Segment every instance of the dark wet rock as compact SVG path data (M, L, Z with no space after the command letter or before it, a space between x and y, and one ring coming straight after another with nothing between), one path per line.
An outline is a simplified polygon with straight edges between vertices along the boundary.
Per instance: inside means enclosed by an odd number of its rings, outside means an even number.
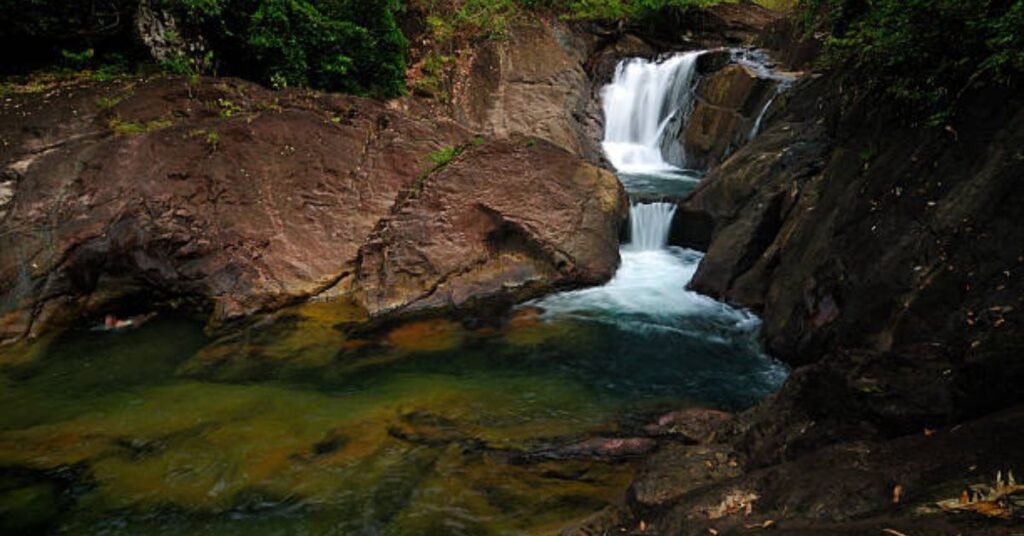
M696 69L698 74L704 76L711 75L723 69L732 63L733 59L733 53L728 49L724 49L712 50L700 55L697 59Z
M777 530L815 529L823 533L846 525L852 535L857 524L897 523L916 518L924 526L950 527L954 530L934 533L982 533L1001 534L1000 527L1008 526L998 519L989 520L941 513L935 505L937 501L956 497L972 483L992 483L997 473L1024 464L1024 437L1017 432L1024 423L1024 411L1017 407L982 419L942 429L924 431L885 442L855 441L838 443L792 461L753 471L684 496L666 513L648 519L667 534L706 534L708 528L714 527L724 532L773 519ZM751 508L723 508L731 499L747 496ZM895 486L900 486L900 501L893 502Z
M733 414L708 408L688 408L662 415L654 422L644 427L645 432L652 436L659 437L668 436L692 444L710 442L714 440L718 432L733 420Z
M668 444L646 459L628 493L629 498L635 509L640 510L666 505L693 490L714 484L720 481L739 476L742 472L736 455L729 446L720 444L692 446L686 446L678 444Z
M734 63L725 66L701 79L696 91L696 102L685 129L680 132L680 140L684 145L688 166L703 169L715 167L740 146L747 142L756 120L773 95L779 82L768 78L761 78L748 67Z
M688 236L691 241L710 240L710 248L690 288L755 309L764 318L763 335L772 353L797 367L780 392L735 419L718 438L741 457L745 474L685 493L669 504L637 512L625 526L634 527L640 515L661 534L745 533L769 520L779 533L860 533L893 527L911 532L1005 534L1005 521L937 512L935 501L957 497L971 483L992 481L996 472L1021 465L1020 426L1024 364L1020 309L1024 288L1018 275L1024 260L1021 200L1024 159L1017 154L1024 141L1024 101L997 89L968 93L947 129L902 127L891 119L896 113L878 101L840 102L835 79L821 75L799 83L767 130L717 168L680 208L680 215L713 221L709 236Z
M638 457L650 453L660 445L656 439L639 437L629 438L618 438L594 437L567 445L529 453L522 456L524 461L562 459L596 459L617 460Z

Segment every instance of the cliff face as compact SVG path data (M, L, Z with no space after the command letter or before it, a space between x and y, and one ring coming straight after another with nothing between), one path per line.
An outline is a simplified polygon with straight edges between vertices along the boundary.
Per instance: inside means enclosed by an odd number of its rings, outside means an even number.
M704 213L716 222L708 254L692 283L694 289L757 309L764 318L764 337L772 353L795 365L812 363L834 351L855 349L886 355L933 355L938 347L952 370L941 380L955 397L950 413L962 413L1016 391L1009 386L1021 377L1021 365L1011 356L1022 343L1019 327L1024 285L1018 275L1024 269L1022 215L1024 159L1019 153L1024 139L1024 105L1011 95L983 92L965 101L961 113L945 129L899 127L892 111L865 100L841 112L829 79L810 80L793 95L789 110L770 130L715 171L685 205L686 212ZM985 376L997 381L983 386Z
M934 502L956 496L968 484L991 483L997 472L1024 465L1020 429L1024 422L1023 360L1024 254L1024 182L1024 102L1016 95L988 88L965 96L955 117L943 128L909 127L897 119L899 110L871 100L850 98L832 75L813 75L796 86L760 136L717 167L680 207L677 243L710 245L691 288L755 310L764 318L763 337L771 353L796 367L781 391L719 430L715 448L744 468L740 476L719 477L709 472L703 486L662 485L655 503L636 493L630 498L631 514L668 534L701 534L712 528L727 533L770 521L780 529L860 532L885 529L944 533L975 525L997 533L1014 521L980 521L984 516L951 517L937 509ZM638 491L672 479L650 463L645 474L659 477L636 482ZM695 462L668 470L691 475Z

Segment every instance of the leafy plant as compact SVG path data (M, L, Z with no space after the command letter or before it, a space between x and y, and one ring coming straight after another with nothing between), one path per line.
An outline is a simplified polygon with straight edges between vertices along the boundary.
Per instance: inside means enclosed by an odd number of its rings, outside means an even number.
M428 161L433 164L435 170L446 166L460 154L461 154L465 147L460 146L447 146L428 154L427 157Z
M194 28L203 35L228 72L260 80L275 87L302 86L361 94L369 93L385 96L399 95L404 89L404 53L406 42L393 16L401 6L399 0L367 2L356 0L164 0L165 4L179 13L186 20L186 26Z
M827 64L842 67L853 76L854 85L883 93L903 104L912 117L929 117L932 124L941 124L964 92L972 87L993 83L1011 85L1020 83L1024 65L1024 0L834 0L804 0L803 7L810 29L824 26L831 34L827 41Z
M166 119L159 119L148 121L144 123L129 121L122 121L119 117L115 117L109 120L108 125L116 134L126 136L145 134L173 126L173 121Z

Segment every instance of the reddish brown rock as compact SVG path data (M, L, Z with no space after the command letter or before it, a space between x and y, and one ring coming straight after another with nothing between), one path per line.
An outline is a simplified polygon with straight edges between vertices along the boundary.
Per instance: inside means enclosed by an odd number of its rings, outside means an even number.
M702 79L697 88L695 105L685 129L679 134L687 155L688 165L700 168L712 167L723 161L731 153L747 141L758 116L771 98L778 82L767 78L760 78L747 67L739 64L730 64Z
M65 86L13 97L0 108L0 157L5 179L0 184L0 327L0 340L32 334L65 316L97 312L130 301L149 307L164 299L192 298L201 306L213 305L215 318L227 319L271 309L324 293L348 293L359 249L396 205L399 193L411 188L428 168L428 153L470 141L470 134L448 120L414 119L373 100L295 90L276 93L239 81L153 80L100 86ZM493 145L479 155L488 162L472 163L468 154L464 167L490 170L486 175L442 174L431 178L422 200L435 199L435 182L463 197L441 197L448 216L468 209L458 203L495 207L496 213L508 212L500 200L487 199L488 193L531 207L533 212L510 214L510 221L528 226L545 247L562 248L566 263L555 253L527 258L500 254L502 270L510 274L545 274L553 277L528 278L535 288L600 282L616 264L617 247L607 230L619 224L617 184L567 153L542 146L530 151L521 146ZM463 274L458 291L462 301L482 288L495 293L493 280L474 287L471 274ZM454 222L452 237L475 232L470 220ZM419 205L415 197L399 206L418 209L422 217L441 205ZM483 187L485 183L514 185L504 189ZM552 170L549 174L534 171L540 164ZM487 249L473 259L486 263ZM417 301L417 294L397 301Z
M361 249L357 266L357 297L372 315L462 306L471 301L503 295L527 297L545 289L600 283L610 278L618 264L618 227L628 208L621 186L613 174L589 164L544 141L520 138L470 147L445 168L424 178L411 195L398 204Z

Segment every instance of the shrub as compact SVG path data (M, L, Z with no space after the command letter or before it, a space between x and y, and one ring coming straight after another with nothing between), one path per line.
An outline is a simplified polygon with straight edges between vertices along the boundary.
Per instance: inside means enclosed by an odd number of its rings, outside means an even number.
M805 0L803 7L811 27L824 25L832 34L827 41L827 63L839 66L856 78L855 83L885 94L906 105L912 115L929 115L933 123L941 123L966 89L985 84L1019 84L1024 64L1024 0Z
M391 96L402 93L404 85L404 53L407 42L397 26L394 14L401 6L399 0L384 0L369 2L358 0L164 0L166 6L177 11L189 28L204 36L219 62L220 71L259 80L274 86L304 86L360 94Z

